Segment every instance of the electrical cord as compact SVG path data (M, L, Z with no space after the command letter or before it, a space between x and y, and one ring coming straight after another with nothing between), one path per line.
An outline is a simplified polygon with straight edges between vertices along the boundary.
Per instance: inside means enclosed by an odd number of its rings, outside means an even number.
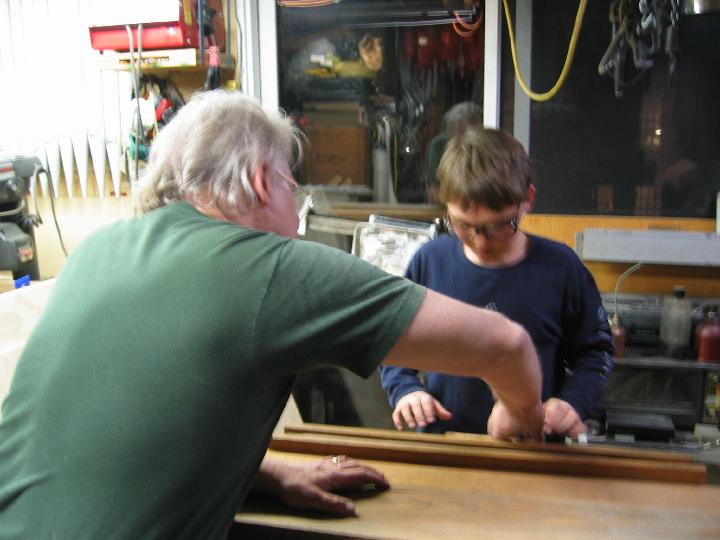
M20 200L18 206L14 209L0 212L0 217L8 217L18 215L22 213L25 210L26 206L24 200Z
M481 11L480 15L477 21L473 23L466 23L460 16L457 12L452 12L455 18L458 25L462 28L466 30L476 30L481 25L484 11Z
M34 210L35 208L35 216L32 216L33 225L39 225L44 223L40 214L37 198L37 177L40 171L44 171L44 169L36 164L31 181L31 188L30 190L32 195Z
M38 174L43 173L48 177L48 185L50 198L51 210L61 249L66 258L69 256L65 245L57 217L54 201L55 194L53 182L49 172L39 165L36 164L31 181L31 190L34 202L36 214L34 224L44 224L38 208L36 196L36 186Z
M139 93L136 93L137 119L138 123L137 128L137 135L135 155L135 181L137 182L139 178L139 146L141 142L145 143L145 138L140 107L140 100ZM135 72L135 76L138 90L139 91L142 66L142 40L143 26L140 22L137 29L138 53L138 60Z
M577 43L587 2L587 0L580 0L578 9L564 65L557 81L551 89L543 93L538 93L531 91L524 81L518 64L515 40L510 13L507 0L503 0L504 10L508 27L508 32L511 48L513 63L518 82L524 93L531 99L535 101L542 102L547 101L554 97L563 85L569 73Z
M279 6L283 7L294 8L303 8L322 7L329 6L335 4L339 4L342 0L278 0L277 2Z
M66 258L68 257L68 254L62 235L58 221L57 216L54 200L54 187L52 187L52 183L50 181L50 196L51 210L53 218L61 248Z
M621 274L618 279L614 291L614 315L619 315L618 310L618 303L617 298L619 289L622 282L631 274L645 265L645 263L636 263Z
M138 50L138 62L137 66L135 65L133 44L132 34L130 25L125 25L128 36L129 46L131 75L133 80L133 85L136 102L136 118L135 141L134 155L135 169L135 178L137 182L139 171L139 147L143 138L141 135L143 126L140 105L140 66L142 55L142 23L140 23L137 30Z
M455 19L452 23L453 30L462 37L467 38L473 36L482 24L484 16L484 10L481 10L476 22L472 23L465 23L457 12L453 12Z

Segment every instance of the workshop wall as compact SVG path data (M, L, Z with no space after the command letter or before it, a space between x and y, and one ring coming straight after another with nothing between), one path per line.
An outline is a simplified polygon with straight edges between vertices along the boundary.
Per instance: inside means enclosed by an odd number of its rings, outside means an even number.
M55 200L55 207L58 226L66 249L69 255L85 237L100 227L116 220L133 216L132 198L126 194L120 197L76 197L72 198L62 197ZM66 260L52 214L52 207L48 197L38 198L38 209L44 223L35 229L36 246L41 279L47 279L56 276Z
M574 247L576 234L588 228L596 228L646 230L650 229L665 230L714 232L716 225L713 219L641 217L620 217L589 215L530 214L524 218L522 226L526 231L548 237ZM648 265L629 276L622 284L621 293L652 294L668 294L674 284L685 284L688 296L720 298L720 268L661 265ZM601 293L613 292L618 277L632 265L619 263L587 262L587 266L593 275Z
M523 230L551 238L574 247L575 235L587 228L633 229L639 230L654 229L665 229L687 231L714 231L714 220L704 219L551 215L545 214L530 214L523 220ZM59 198L56 203L58 221L67 250L71 252L84 237L99 227L114 220L132 216L132 198L126 192L118 198ZM708 297L720 297L720 268L707 268L661 265L645 266L627 278L622 285L622 293L662 294L671 290L674 284L685 284L689 296ZM38 205L44 222L36 231L41 278L45 279L56 276L65 261L52 218L49 199L41 198ZM629 264L590 262L586 264L593 274L602 293L612 292L619 275L628 268Z

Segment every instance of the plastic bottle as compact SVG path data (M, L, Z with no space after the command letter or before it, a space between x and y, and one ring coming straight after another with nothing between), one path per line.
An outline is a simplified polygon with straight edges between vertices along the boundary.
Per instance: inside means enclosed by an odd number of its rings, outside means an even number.
M624 358L625 348L626 333L619 315L613 314L609 321L612 337L612 342L614 347L613 358Z
M720 403L720 379L718 373L710 371L707 375L706 381L704 405L704 421L707 420L711 423L717 423L719 429L720 427L720 415L719 411Z
M702 363L720 363L720 313L713 311L708 311L703 322L698 327L696 331L696 341L698 353L698 361Z
M690 302L685 296L685 286L674 286L672 296L668 296L664 297L662 306L661 317L660 340L665 347L666 355L672 358L685 358L690 342L691 318L692 307Z

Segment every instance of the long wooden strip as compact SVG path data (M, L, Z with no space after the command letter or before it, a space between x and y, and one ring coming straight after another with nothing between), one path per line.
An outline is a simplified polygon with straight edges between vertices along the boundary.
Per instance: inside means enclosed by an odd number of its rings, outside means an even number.
M285 433L307 433L337 435L374 439L425 442L434 442L460 446L493 448L498 449L534 451L575 455L589 455L676 462L693 463L693 455L676 452L670 452L601 445L586 446L578 445L573 446L553 443L512 442L493 439L485 435L459 433L455 432L443 435L437 434L410 432L401 432L388 429L377 429L306 423L301 425L291 425L285 426Z
M583 476L693 483L706 483L707 471L704 465L653 460L559 454L531 451L465 447L436 443L423 443L412 441L389 441L377 439L356 437L350 438L340 435L300 434L275 435L269 444L272 450L328 455L333 454L346 454L358 458L436 465Z

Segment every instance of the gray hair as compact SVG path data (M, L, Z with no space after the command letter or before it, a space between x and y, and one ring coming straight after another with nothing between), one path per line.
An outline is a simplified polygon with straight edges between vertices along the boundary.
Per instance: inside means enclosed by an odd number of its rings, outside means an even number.
M302 153L301 134L280 111L268 111L255 99L239 92L219 89L195 94L191 99L161 131L153 142L147 167L141 179L135 200L135 211L143 213L179 200L186 200L197 206L216 207L228 217L236 217L253 210L257 202L257 197L250 181L251 175L263 163L274 164L282 160L290 165L295 152L299 163Z
M476 103L470 101L466 101L457 104L448 109L444 115L442 125L443 131L447 136L451 137L463 131L469 126L482 125L483 119L483 113L481 107Z

